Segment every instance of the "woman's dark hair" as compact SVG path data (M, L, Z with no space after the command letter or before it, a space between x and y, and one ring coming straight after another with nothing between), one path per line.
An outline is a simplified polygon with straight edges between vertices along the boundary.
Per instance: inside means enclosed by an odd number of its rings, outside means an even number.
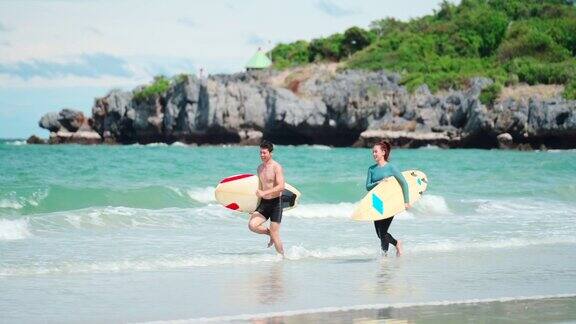
M266 149L270 152L274 151L273 150L273 144L270 142L265 140L261 142L259 146L262 149Z
M384 154L384 158L387 162L389 160L389 156L392 148L390 142L386 140L382 140L377 143L374 145L378 145L385 153Z

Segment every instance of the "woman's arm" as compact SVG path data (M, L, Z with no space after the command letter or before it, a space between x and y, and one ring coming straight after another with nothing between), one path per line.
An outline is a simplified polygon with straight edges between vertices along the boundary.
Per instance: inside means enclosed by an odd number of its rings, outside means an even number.
M409 204L410 202L409 189L408 183L406 181L406 180L402 174L396 167L392 166L393 177L394 176L401 186L403 194L405 204Z
M378 181L373 181L372 178L373 169L371 166L368 170L368 172L366 180L366 190L369 191L373 189L378 183Z

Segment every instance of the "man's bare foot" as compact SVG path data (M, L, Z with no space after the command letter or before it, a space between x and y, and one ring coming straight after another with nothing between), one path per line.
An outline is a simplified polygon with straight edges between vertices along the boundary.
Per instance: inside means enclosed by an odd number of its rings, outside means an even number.
M396 250L396 256L401 256L403 251L402 245L402 241L398 240L397 239Z
M270 238L270 239L267 245L267 248L271 248L269 247L273 246L274 243L271 237Z

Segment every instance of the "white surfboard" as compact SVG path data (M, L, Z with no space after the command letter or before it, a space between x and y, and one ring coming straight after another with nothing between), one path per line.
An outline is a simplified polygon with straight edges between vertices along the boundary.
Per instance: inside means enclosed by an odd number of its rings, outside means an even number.
M222 179L215 190L215 197L218 202L227 208L241 212L250 213L255 211L260 200L255 193L259 186L258 176L251 174L239 174ZM296 188L286 183L285 188L282 194L282 205L284 210L290 209L296 207L301 194Z
M391 217L405 210L404 199L402 189L397 180L393 177L389 177L380 183L366 194L362 200L358 204L352 216L352 220L365 221L372 221L384 219ZM410 203L412 205L418 201L427 188L428 181L426 176L423 172L416 170L409 170L402 173L407 182L409 187Z

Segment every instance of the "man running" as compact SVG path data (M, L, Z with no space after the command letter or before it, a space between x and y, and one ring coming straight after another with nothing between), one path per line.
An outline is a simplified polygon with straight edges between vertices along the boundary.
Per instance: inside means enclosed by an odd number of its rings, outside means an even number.
M284 250L279 234L282 212L281 196L284 189L285 183L282 166L272 158L273 144L267 141L263 141L260 145L260 157L263 163L258 166L257 171L259 179L259 188L255 193L261 199L256 211L252 213L249 222L249 229L253 232L270 236L268 247L274 246L277 252L284 255ZM270 218L270 227L266 228L263 224Z

